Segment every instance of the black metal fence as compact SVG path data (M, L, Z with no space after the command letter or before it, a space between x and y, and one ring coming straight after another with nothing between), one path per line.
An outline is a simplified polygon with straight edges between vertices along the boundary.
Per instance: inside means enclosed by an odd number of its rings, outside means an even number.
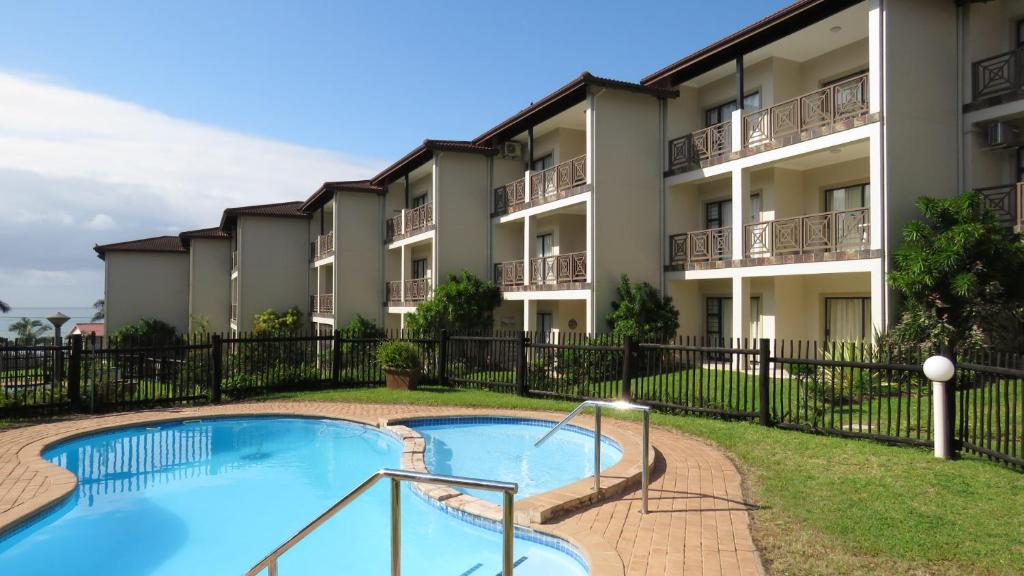
M58 344L0 347L0 418L88 411L126 410L143 406L212 402L293 389L383 386L385 376L376 361L376 349L383 340L399 339L413 344L422 352L426 382L524 395L570 399L628 399L665 411L747 420L797 430L927 446L933 442L932 387L920 367L932 350L891 350L860 343L789 341L728 341L681 337L666 343L638 342L606 336L504 332L414 337L398 330L351 337L337 333L271 337L248 334L202 336L156 345L139 342L112 343L75 337ZM959 358L951 401L954 446L1024 469L1024 356L991 353Z

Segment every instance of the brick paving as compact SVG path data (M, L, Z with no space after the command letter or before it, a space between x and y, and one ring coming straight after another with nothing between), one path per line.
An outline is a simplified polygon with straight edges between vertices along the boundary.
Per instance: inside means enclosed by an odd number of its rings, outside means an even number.
M658 454L651 480L648 516L640 514L639 489L584 508L551 523L533 527L567 538L580 545L591 560L593 576L754 575L765 573L751 535L750 515L754 507L744 499L739 471L722 451L702 441L661 427L652 427L651 441ZM0 532L72 492L76 481L71 473L43 461L38 454L48 444L77 435L127 424L227 414L281 414L335 417L375 425L383 418L471 414L513 414L504 410L319 402L270 402L187 408L167 409L71 419L0 431ZM639 434L639 423L605 419L604 432L614 437L618 428L632 437ZM556 419L553 413L516 411L515 415ZM578 423L589 427L592 421L582 415Z

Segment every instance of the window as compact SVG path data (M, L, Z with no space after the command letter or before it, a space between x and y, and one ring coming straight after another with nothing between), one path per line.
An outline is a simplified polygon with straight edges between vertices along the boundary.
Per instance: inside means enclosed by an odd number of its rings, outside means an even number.
M871 305L869 297L827 297L825 301L825 339L835 341L865 341L871 337Z
M531 168L532 171L539 171L544 170L553 166L553 154L548 154L540 158L534 159Z
M706 335L710 345L720 344L731 338L732 310L731 298L727 297L708 297L706 300Z
M538 312L536 315L538 336L542 344L548 343L550 339L550 335L553 329L553 316L551 313L543 312Z
M706 229L710 229L726 227L732 224L731 219L732 213L731 200L721 200L723 201L710 202L705 205L705 221Z
M537 236L537 251L538 257L548 257L553 255L553 233L545 233Z
M754 223L760 222L761 213L762 211L762 198L760 193L752 193L750 196L750 213L748 218L749 222Z
M411 207L414 208L422 206L426 204L428 195L425 191L412 199L412 203Z
M426 278L427 266L427 259L416 259L412 261L412 279L419 279Z
M825 211L834 211L851 210L870 206L870 184L859 184L844 187L829 189L825 190Z
M762 316L761 303L761 298L757 296L750 297L750 307L749 311L750 319L750 330L749 334L751 339L758 339L762 337L761 316Z
M737 109L735 98L725 103L705 110L705 126L711 126L731 119L731 113ZM744 96L743 104L744 109L753 110L761 109L761 99L759 91Z

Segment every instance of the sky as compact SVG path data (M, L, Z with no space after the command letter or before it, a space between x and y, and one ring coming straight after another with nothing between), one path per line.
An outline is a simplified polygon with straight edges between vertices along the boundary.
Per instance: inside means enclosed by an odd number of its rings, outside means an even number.
M216 225L227 206L304 199L324 181L369 177L426 139L470 139L585 71L632 82L786 5L790 0L678 0L614 2L494 2L441 0L397 2L295 1L57 2L0 0L0 299L18 307L89 305L103 294L103 267L92 246Z

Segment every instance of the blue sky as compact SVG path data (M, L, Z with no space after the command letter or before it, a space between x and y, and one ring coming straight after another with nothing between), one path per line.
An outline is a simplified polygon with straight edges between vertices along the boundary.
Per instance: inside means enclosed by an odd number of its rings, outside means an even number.
M176 1L32 2L0 0L0 206L0 245L16 247L0 253L0 297L16 306L86 305L102 295L102 264L90 249L94 245L214 225L226 206L305 198L324 180L368 177L426 138L471 138L583 72L633 81L784 6L789 0L570 2L294 2Z

